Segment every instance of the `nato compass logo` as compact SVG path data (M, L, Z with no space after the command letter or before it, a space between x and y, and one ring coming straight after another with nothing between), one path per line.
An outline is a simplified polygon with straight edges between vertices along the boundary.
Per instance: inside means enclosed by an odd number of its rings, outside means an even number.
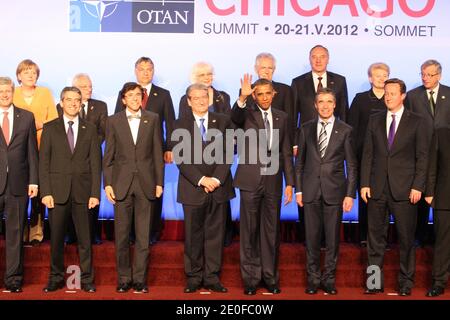
M111 1L89 0L70 0L70 32L149 32L172 33L194 33L194 0L127 0Z

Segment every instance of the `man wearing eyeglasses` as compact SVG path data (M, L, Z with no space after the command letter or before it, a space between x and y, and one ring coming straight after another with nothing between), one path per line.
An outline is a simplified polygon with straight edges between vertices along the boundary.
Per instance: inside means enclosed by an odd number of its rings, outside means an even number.
M432 139L433 131L438 128L446 127L449 123L450 107L450 87L440 84L442 69L441 64L435 60L427 60L421 66L421 73L422 85L408 92L405 104L410 110L421 115L424 119L425 127L423 131L427 137L428 145L430 145ZM430 240L431 236L428 229L429 206L422 197L419 203L418 208L418 216L416 232L416 246L422 246Z

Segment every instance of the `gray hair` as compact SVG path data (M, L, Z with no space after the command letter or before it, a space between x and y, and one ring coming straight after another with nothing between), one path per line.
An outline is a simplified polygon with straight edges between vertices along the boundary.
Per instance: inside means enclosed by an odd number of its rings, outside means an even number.
M436 66L437 70L437 71L440 75L442 72L442 67L440 63L437 60L431 59L427 60L421 65L421 70L422 70L427 67L432 66Z
M74 87L64 87L62 91L61 92L60 97L61 101L64 99L66 92L75 92L81 96L82 95L80 90L78 88Z
M260 60L266 58L272 60L274 65L274 69L276 66L276 60L274 56L271 53L263 52L256 56L255 63L255 67L259 66L260 62Z
M79 73L74 76L72 81L72 85L75 86L74 84L79 80L83 78L85 78L92 82L88 74L86 73Z
M209 63L205 62L198 62L193 65L190 76L190 80L193 84L197 82L197 77L200 71L205 70L206 70L214 74L214 70L213 66Z
M0 77L0 85L10 85L13 91L14 91L15 86L14 83L11 78L7 77Z

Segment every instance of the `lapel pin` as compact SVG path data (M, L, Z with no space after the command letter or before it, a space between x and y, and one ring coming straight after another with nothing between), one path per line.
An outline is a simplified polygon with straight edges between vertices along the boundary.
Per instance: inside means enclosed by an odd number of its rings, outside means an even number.
M214 119L211 121L214 123L217 121Z
M90 110L93 110L93 106L90 106Z
M83 125L82 124L82 129L86 129L87 128Z
M279 120L278 116L277 118L276 116L275 120Z
M338 133L337 129L335 132L336 133Z
M443 96L440 98L444 99L447 97Z
M158 96L158 93L154 92L156 93L153 93L154 96Z
M144 123L148 123L148 120L144 120Z
M334 85L334 81L332 81L331 80L330 85Z

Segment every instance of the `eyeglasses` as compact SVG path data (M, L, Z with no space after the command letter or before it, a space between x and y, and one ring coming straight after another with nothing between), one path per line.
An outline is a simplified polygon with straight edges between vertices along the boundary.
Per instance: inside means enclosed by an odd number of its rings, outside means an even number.
M439 73L432 74L428 74L420 73L421 78L428 79L426 78L431 78L439 74Z

